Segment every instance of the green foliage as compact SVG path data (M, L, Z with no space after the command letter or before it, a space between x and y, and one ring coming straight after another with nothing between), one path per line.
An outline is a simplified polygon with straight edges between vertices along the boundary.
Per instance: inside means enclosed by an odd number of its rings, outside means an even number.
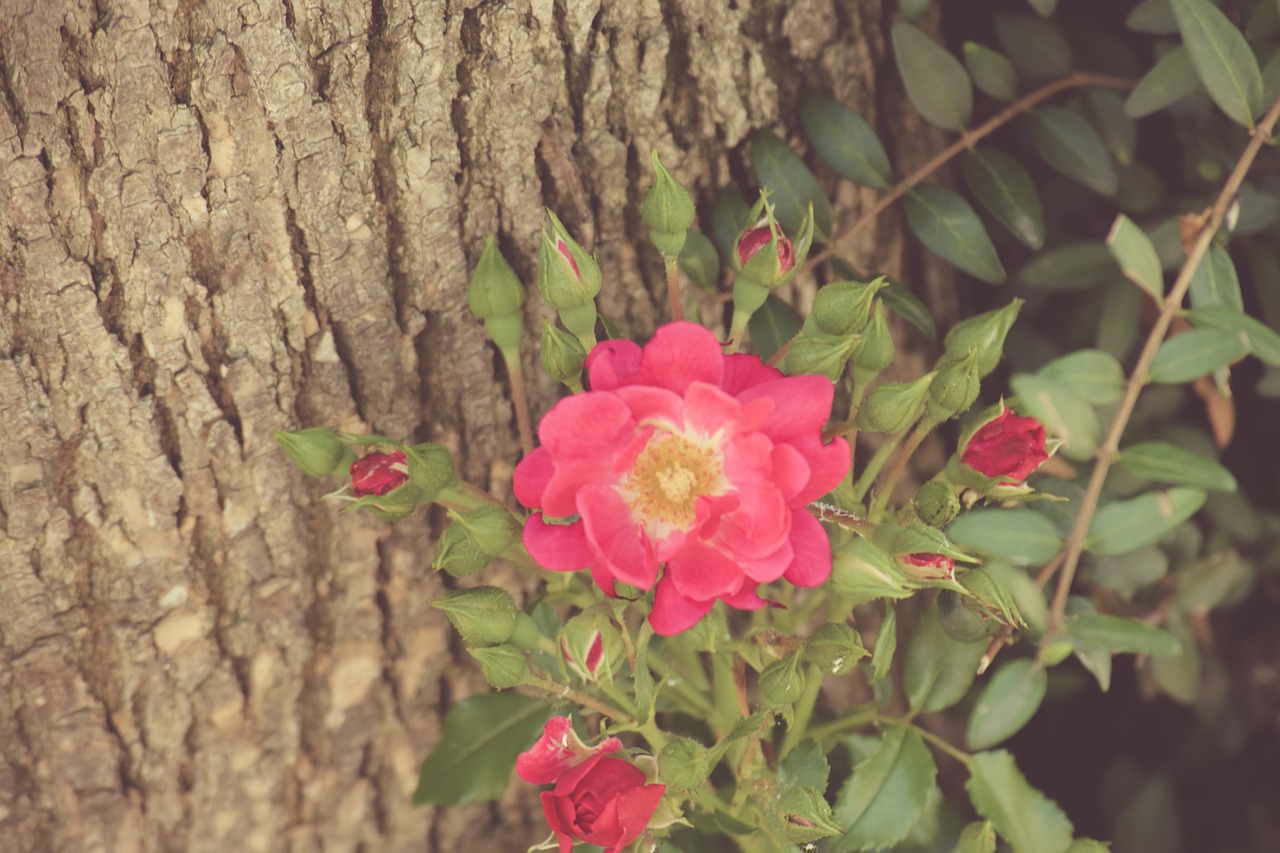
M859 763L837 796L833 811L836 818L846 829L845 834L832 842L829 853L851 853L855 851L872 851L891 846L905 838L922 811L934 783L937 771L932 756L918 733L905 728L892 728L887 730L870 756Z

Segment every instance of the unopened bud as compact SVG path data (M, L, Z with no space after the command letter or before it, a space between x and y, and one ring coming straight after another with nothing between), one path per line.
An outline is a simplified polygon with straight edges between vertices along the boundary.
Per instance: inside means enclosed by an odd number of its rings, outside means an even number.
M538 286L545 300L561 312L586 305L592 302L601 289L601 273L594 259L573 239L553 212L549 211L550 225L543 230L539 257Z
M467 644L474 646L490 646L506 642L511 636L515 626L517 609L513 597L504 590L489 585L468 589L450 590L431 603L444 612Z
M960 512L960 502L954 488L946 481L936 479L925 483L918 490L913 500L913 506L919 519L931 527L942 528L949 524Z
M587 681L595 681L604 674L600 670L606 663L606 654L603 635L598 626L599 622L594 614L579 614L566 621L560 635L561 650L566 661L579 677Z
M421 490L423 503L433 501L440 492L453 486L459 481L450 451L438 444L427 442L410 446L405 449L409 475L414 485Z
M668 259L678 258L696 214L691 196L661 163L656 150L651 153L651 162L655 175L655 183L646 196L642 206L642 215L651 232L651 238L658 249Z
M789 375L821 375L834 382L840 378L854 350L861 341L861 335L833 336L814 330L801 332L792 342L782 363L783 371Z
M523 683L528 673L524 652L511 645L501 644L488 647L473 647L468 649L469 654L476 659L486 680L496 689L505 689L517 686Z
M817 788L805 786L788 789L781 795L776 807L776 813L786 839L794 845L805 845L823 838L841 835L846 831L835 819L830 806Z
M888 280L882 276L870 282L846 281L832 282L820 288L817 292L810 315L822 331L834 335L852 334L862 331L870 319L873 302L878 291L888 285Z
M885 433L891 435L901 432L911 425L920 412L936 374L930 373L912 382L904 383L885 383L873 389L860 407L855 421L860 430Z
M955 580L955 565L953 559L942 554L930 553L910 553L898 555L898 560L905 574L914 580L924 581Z
M544 368L553 379L572 388L581 390L581 376L586 355L586 350L577 338L554 325L544 317L541 340L541 352Z
M350 469L352 491L357 497L370 496L383 496L397 489L410 480L410 472L405 450L396 450L390 453L373 452L351 462Z
M766 706L776 708L790 705L798 700L803 692L806 682L805 676L800 667L801 656L794 652L782 659L771 663L762 670L758 684L760 698Z
M515 538L517 530L517 525L510 512L503 507L488 504L461 514L454 514L455 521L467 530L476 546L481 552L492 555L502 554Z
M938 596L938 615L941 626L947 635L958 642L967 643L975 642L989 635L988 626L994 626L994 622L983 618L976 613L965 603L966 599L953 589L942 589Z
M525 291L491 236L486 238L484 248L473 272L468 289L468 305L473 314L484 321L491 338L500 350L518 350L522 328L520 313Z
M488 566L494 556L480 550L465 527L456 523L448 527L438 541L436 556L432 564L434 569L444 571L455 577L464 577L478 573Z
M883 598L897 599L907 597L913 588L892 557L877 545L861 537L856 537L833 554L833 566L830 581L834 592L856 604Z
M980 354L975 350L962 359L942 364L937 370L929 387L928 404L928 415L932 421L941 422L956 416L967 410L976 400L980 389L981 381L978 370Z
M353 451L339 440L337 431L329 428L312 428L294 431L276 430L273 435L278 444L304 473L316 477L340 475L347 470L355 458Z
M822 625L806 640L803 652L805 660L812 664L826 676L841 676L849 673L860 659L868 655L857 632L845 623L829 622Z
M672 737L657 755L658 765L662 782L673 788L684 790L698 788L706 781L710 771L708 750L700 743L688 737L677 735Z
M947 335L944 344L945 350L944 361L956 361L964 359L971 351L978 354L977 366L978 377L983 378L992 372L1000 362L1006 337L1018 314L1023 303L1022 299L1015 299L1003 308L981 314L963 321L953 327Z
M877 301L870 320L863 331L863 341L854 354L853 362L862 374L872 376L881 372L893 363L896 351L895 345L888 324L884 305L882 301Z
M807 255L812 242L814 224L811 206L794 242L785 235L775 219L772 207L763 196L752 209L749 220L756 223L741 233L735 245L734 260L742 275L767 288L775 288L787 282L796 274Z

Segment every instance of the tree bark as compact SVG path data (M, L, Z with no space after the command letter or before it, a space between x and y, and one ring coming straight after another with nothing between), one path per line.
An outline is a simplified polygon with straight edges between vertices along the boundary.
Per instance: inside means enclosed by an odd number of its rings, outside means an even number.
M905 172L934 142L899 105L885 32L896 3L883 0L286 0L282 3L179 0L0 0L0 721L0 850L15 851L522 850L545 834L532 790L515 785L499 804L438 811L410 806L419 763L437 741L443 708L484 686L430 601L447 583L430 570L436 519L426 512L391 526L320 500L336 484L307 480L275 447L272 430L323 425L445 443L468 480L506 495L518 445L501 369L465 302L469 268L490 232L529 283L545 205L597 251L606 280L600 308L630 334L645 335L664 319L662 270L639 222L650 148L706 202L721 184L745 181L744 140L757 127L795 128L794 99L804 85L832 91L877 126ZM892 216L861 234L846 256L866 268L903 273L901 226ZM535 341L544 308L530 288L526 373L540 373ZM845 184L836 208L847 216L872 197ZM535 416L555 400L547 381L533 389Z

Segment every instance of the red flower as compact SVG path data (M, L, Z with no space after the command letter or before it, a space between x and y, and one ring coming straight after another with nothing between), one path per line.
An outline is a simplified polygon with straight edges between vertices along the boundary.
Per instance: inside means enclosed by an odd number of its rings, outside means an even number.
M409 478L406 454L399 449L391 453L371 453L351 463L350 470L353 493L357 496L384 495L404 484Z
M605 847L605 853L618 853L644 832L665 792L666 786L661 784L647 784L645 773L628 760L599 753L566 772L557 781L554 789L541 795L545 818L558 839L561 853L570 853L576 840Z
M1046 431L1042 424L1033 418L1019 416L1006 408L998 417L979 428L962 450L962 462L987 477L998 478L1004 477L1020 483L1049 457L1045 449Z
M623 744L616 738L609 738L594 748L588 747L579 739L568 717L553 717L545 724L543 733L535 744L516 759L516 771L520 778L532 784L548 784L557 782L566 771L596 755L602 755L620 750Z
M749 260L770 243L772 234L772 230L768 224L763 224L749 229L743 233L738 242L737 249L740 266L745 266ZM794 250L790 240L778 232L777 248L778 268L779 274L789 271L795 264Z
M834 386L819 376L786 377L751 355L725 356L711 331L692 323L662 326L645 349L623 339L600 343L586 360L591 391L562 399L540 423L541 446L519 463L513 484L517 498L538 511L524 526L524 544L537 563L556 571L590 570L597 585L612 597L616 580L644 589L657 588L650 620L658 634L671 635L694 625L719 600L742 610L764 606L755 587L783 578L799 586L817 586L831 571L831 550L823 527L804 507L837 485L849 469L849 448L843 438L823 445L820 434L830 412ZM581 517L569 523L546 523L547 518Z
M933 553L913 553L900 555L898 559L903 563L907 574L915 580L954 580L954 560L944 555Z

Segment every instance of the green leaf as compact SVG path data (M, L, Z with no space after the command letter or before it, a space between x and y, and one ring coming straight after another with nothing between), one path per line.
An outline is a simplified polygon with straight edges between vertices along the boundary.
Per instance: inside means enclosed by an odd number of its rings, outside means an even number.
M969 747L976 750L985 749L1000 743L1020 730L1034 715L1044 697L1047 687L1047 674L1043 666L1028 658L1022 658L1003 663L980 693L969 718L966 737Z
M1042 16L1047 17L1051 16L1057 7L1058 0L1027 0L1033 9Z
M1215 103L1234 121L1249 128L1254 127L1254 119L1263 109L1263 91L1261 75L1256 59L1244 36L1223 13L1206 0L1171 0L1171 6L1178 23L1178 27L1199 77Z
M1185 616L1175 610L1165 622L1165 628L1181 643L1183 654L1153 657L1150 662L1152 673L1158 686L1173 699L1188 705L1194 704L1200 695L1202 660L1200 652Z
M1087 89L1084 94L1084 105L1086 113L1105 143L1107 148L1116 162L1123 166L1132 165L1137 139L1137 131L1135 122L1125 111L1125 99L1115 92L1102 89Z
M793 307L775 295L770 294L761 308L749 319L748 328L752 343L758 355L764 360L770 359L782 346L799 332L802 326L802 320Z
M1232 549L1206 557L1180 569L1177 574L1176 604L1184 611L1209 611L1237 598L1240 593L1247 590L1253 581L1254 569L1236 550Z
M1152 362L1147 378L1150 382L1166 384L1178 384L1185 383L1229 365L1248 354L1249 346L1240 334L1213 328L1194 328L1164 341Z
M1163 274L1159 258L1152 243L1143 230L1131 221L1127 216L1119 214L1114 222L1107 238L1107 244L1126 277L1148 292L1159 302L1163 300L1164 290Z
M1217 462L1185 449L1163 441L1153 441L1128 446L1118 455L1118 465L1131 473L1149 480L1178 485L1191 486L1207 490L1235 492L1238 484L1230 471Z
M978 216L961 196L937 184L922 184L908 192L905 202L906 218L910 228L930 250L958 268L982 280L993 284L1004 282L1006 275L989 237Z
M982 205L1018 239L1032 249L1042 248L1044 241L1044 216L1040 199L1030 175L1017 159L993 149L972 148L962 158L962 170L967 186Z
M1152 34L1165 35L1171 34L1177 31L1177 24L1169 4L1169 0L1145 0L1132 9L1126 20L1126 26L1135 31Z
M995 853L996 847L996 836L993 824L989 821L976 821L968 824L962 832L957 844L956 853Z
M1043 423L1050 433L1063 441L1061 453L1069 458L1081 460L1092 458L1098 448L1101 430L1096 412L1072 387L1052 377L1021 374L1012 377L1010 384L1026 413Z
M888 286L880 291L879 295L886 307L918 329L931 340L937 339L936 324L930 312L921 300L899 283L891 280Z
M1058 806L1029 784L1018 768L1012 756L1004 749L972 755L970 770L971 775L966 787L976 811L993 823L1000 835L1008 841L1014 853L1062 853L1072 841L1072 824Z
M943 628L935 606L922 615L907 650L903 671L904 684L912 713L929 713L950 707L963 699L974 679L979 662L987 646L986 638L976 642L959 642L949 636Z
M1225 248L1213 244L1195 272L1189 286L1190 303L1193 309L1215 306L1224 306L1243 313L1244 305L1238 277L1233 262Z
M1048 164L1064 175L1080 182L1102 195L1112 196L1118 188L1118 176L1103 141L1091 124L1082 116L1073 110L1057 107L1046 107L1031 112L1029 118L1032 138L1038 150Z
M731 260L734 256L738 237L750 224L750 207L745 200L740 189L734 184L719 189L714 200L712 217L713 225L713 238L721 257Z
M1223 306L1215 306L1184 312L1186 319L1198 328L1209 328L1218 329L1241 336L1245 340L1249 353L1270 366L1280 366L1280 334L1258 320L1237 310Z
M1182 45L1169 51L1160 58L1154 67L1141 78L1130 94L1125 104L1125 111L1132 118L1141 118L1166 108L1199 90L1201 86L1189 51Z
M1154 545L1148 545L1126 554L1113 556L1094 556L1091 573L1095 582L1103 588L1118 592L1125 597L1129 597L1138 590L1157 582L1167 574L1169 561L1164 551Z
M1063 853L1110 853L1110 849L1108 845L1091 839L1080 839L1074 841Z
M906 837L923 810L936 778L936 766L931 754L918 733L902 727L887 729L875 751L864 761L859 763L839 792L833 810L837 821L848 828L846 834L833 840L829 848L830 853L847 853L891 847Z
M1096 339L1098 348L1120 361L1126 359L1136 343L1139 331L1138 324L1142 305L1145 300L1140 290L1122 280L1114 282L1106 288L1097 324Z
M913 21L925 12L930 6L933 0L899 0L899 7L903 16L906 20Z
M1112 502L1099 509L1091 523L1084 547L1094 554L1113 555L1126 553L1157 541L1172 529L1188 519L1203 506L1207 496L1203 490L1185 487L1175 487L1167 490L1147 493L1131 499Z
M811 203L813 207L815 240L829 241L832 231L832 210L827 196L806 164L779 138L769 130L760 130L753 135L750 145L750 156L753 171L759 184L770 191L770 201L775 207L775 214L787 235L798 235Z
M1109 353L1093 349L1083 349L1055 359L1040 369L1039 375L1061 382L1066 385L1094 406L1107 406L1120 401L1126 382L1123 368L1117 359Z
M1102 243L1075 243L1041 253L1019 271L1017 278L1024 284L1033 288L1049 290L1075 290L1087 288L1120 276L1121 272L1107 246Z
M454 704L446 715L437 747L422 764L418 786L412 799L415 805L458 805L496 800L506 790L517 756L535 742L551 710L549 704L515 693L504 692L474 696Z
M1067 623L1062 633L1069 638L1077 639L1086 644L1100 647L1114 653L1127 653L1161 655L1176 655L1182 651L1181 643L1171 634L1132 619L1100 614L1080 616Z
M886 603L884 619L877 634L870 665L872 682L878 681L888 673L897 647L896 610L891 603Z
M813 91L806 91L800 98L800 117L802 125L819 156L841 176L859 185L879 189L889 189L892 174L888 157L879 139L868 123L857 114L829 96Z
M1054 557L1064 544L1054 524L1045 516L1026 508L998 509L968 510L947 527L947 535L956 544L982 554L1003 557L1018 565L1043 565Z
M700 232L689 228L686 235L686 241L680 252L678 260L680 268L695 286L702 290L714 290L720 272L720 258L712 241Z
M963 48L965 63L974 82L980 90L993 97L1003 100L1014 100L1017 92L1017 74L1012 64L1004 55L983 45L970 41L965 41Z
M827 757L820 744L811 738L801 742L787 754L779 766L778 783L781 789L793 787L812 787L824 792L827 788L830 769Z
M891 34L896 62L909 98L918 111L929 121L945 129L959 131L963 130L968 122L972 111L972 87L967 73L959 61L946 49L909 23L898 22L893 25Z
M994 20L998 39L1004 52L1021 72L1031 77L1058 77L1070 73L1073 62L1070 48L1066 39L1054 25L1041 19L1029 16L1011 15L995 15Z

